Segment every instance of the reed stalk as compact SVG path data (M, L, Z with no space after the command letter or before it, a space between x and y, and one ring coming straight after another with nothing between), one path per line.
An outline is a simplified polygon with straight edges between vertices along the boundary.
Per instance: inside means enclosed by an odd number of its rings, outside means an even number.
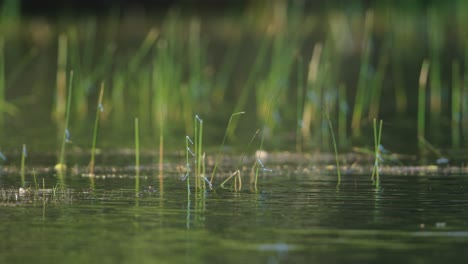
M97 105L96 114L94 126L92 143L91 154L91 159L89 165L89 172L90 176L94 176L95 161L96 147L97 139L98 129L100 118L100 116L103 110L103 105L104 85L104 81L101 85L101 87L100 91Z
M139 189L140 164L140 158L139 129L139 122L137 116L134 121L135 139L135 194L137 198L139 195Z
M339 107L338 114L338 138L341 145L342 146L348 145L347 144L347 115L349 111L349 106L346 99L346 86L343 82L339 85L338 92L338 109Z
M70 71L70 73L68 83L67 96L66 111L64 127L63 135L60 154L59 158L59 162L56 166L56 169L61 172L63 172L66 168L65 152L66 148L66 144L69 140L70 135L68 130L70 114L71 106L72 95L73 85L73 71ZM59 173L60 175L63 173Z
M261 153L263 151L263 147L265 135L265 131L267 127L268 122L270 117L271 105L270 106L268 112L267 119L263 128L262 133L260 144L258 151ZM258 181L259 167L259 163L260 157L256 157L255 166L254 188L255 193L256 192L258 191L257 187ZM263 170L264 169L263 164L260 163L260 164ZM240 179L240 174L239 177Z
M20 173L21 177L21 184L24 189L25 186L25 162L27 155L27 151L26 146L24 143L22 147L21 165Z
M193 143L187 135L186 138L186 175L182 179L187 181L187 189L188 199L190 199L190 175L191 171L189 157L189 153L191 153L189 146L189 143L193 144Z
M43 191L42 195L43 203L43 210L42 219L44 223L45 220L45 216L46 200L46 193L47 192ZM45 190L45 180L46 179L42 178L42 184L43 190Z
M371 177L374 182L376 185L376 187L378 187L380 183L380 178L379 173L380 167L380 162L381 158L380 153L381 138L382 132L383 120L380 120L380 124L378 129L377 126L377 120L375 119L373 120L374 132L374 160L375 158L374 163L372 175Z
M56 95L54 116L55 120L60 124L63 120L63 119L66 114L67 103L66 102L67 89L66 88L67 84L66 75L67 68L68 46L68 39L65 34L61 34L58 39L57 65L56 82Z
M296 108L296 152L302 152L302 146L303 140L301 136L301 131L303 124L302 115L304 108L304 96L305 98L304 89L303 64L303 60L301 56L299 56L297 63L297 85Z
M317 121L317 113L320 108L321 103L320 100L321 96L320 87L322 87L318 84L319 74L319 67L321 59L323 47L322 43L316 43L314 47L311 59L309 65L308 69L307 82L307 88L308 100L305 101L302 116L302 125L301 129L302 137L303 142L310 139L311 133L311 125Z
M419 78L418 101L417 127L418 140L421 151L422 144L420 142L425 140L425 127L426 117L425 119L426 113L426 91L427 81L429 69L429 60L424 60L422 64Z
M245 112L241 111L243 112L238 112L234 113L231 115L227 126L226 129L221 146L220 147L216 156L215 164L213 170L210 180L211 185L212 184L218 166L220 155L224 146L229 130L231 123L234 117L240 115L245 114ZM188 153L187 154L188 156Z
M195 129L196 133L195 140L195 149L196 171L196 180L197 186L198 188L202 188L201 181L204 176L202 170L203 165L202 164L204 161L202 153L203 130L203 121L197 114L195 117L195 125L196 125Z
M335 156L336 165L337 169L337 187L339 187L341 183L341 172L339 160L338 150L333 127L331 120L327 111L325 113L326 120L327 119L331 135Z
M38 192L38 184L36 174L35 168L34 170L34 167L32 171L34 183L35 189L35 193L37 196Z

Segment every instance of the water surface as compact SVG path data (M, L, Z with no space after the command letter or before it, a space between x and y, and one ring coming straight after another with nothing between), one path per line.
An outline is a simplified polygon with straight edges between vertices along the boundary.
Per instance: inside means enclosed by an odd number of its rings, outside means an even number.
M376 189L368 175L346 175L337 189L335 176L280 172L273 176L265 174L259 180L258 192L253 192L245 185L241 193L218 188L205 193L192 190L189 201L185 183L180 181L179 175L166 175L162 191L159 179L150 175L142 181L140 197L135 198L133 178L95 179L94 191L90 190L90 179L77 176L67 179L67 192L64 196L49 197L46 203L39 197L18 196L18 200L3 198L0 214L0 226L0 263L188 263L333 263L373 261L385 262L438 263L446 261L462 262L468 254L465 249L468 245L468 193L468 178L459 174L422 176L382 175L380 189ZM53 182L50 174L46 181Z

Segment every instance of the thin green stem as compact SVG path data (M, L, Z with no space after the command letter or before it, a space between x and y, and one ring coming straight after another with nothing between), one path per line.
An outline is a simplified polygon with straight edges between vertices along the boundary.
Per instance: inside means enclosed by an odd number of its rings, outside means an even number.
M74 73L72 69L69 76L67 94L68 92L67 99L67 103L65 121L63 135L61 147L60 158L59 162L60 166L60 171L66 168L65 154L66 144L68 140L69 134L68 130L70 113L72 96L73 85L73 77Z
M428 75L429 67L429 62L428 60L424 60L421 68L419 80L418 104L418 110L417 121L418 127L417 131L419 142L422 140L425 140L425 132L426 98L426 87ZM420 143L420 147L422 147L421 143Z
M210 183L212 183L216 172L219 161L220 155L225 143L229 130L233 117L239 115L245 114L245 112L241 111L243 112L237 112L232 114L230 118L227 126L226 129L221 146L220 147L216 156L216 159L212 174L210 179Z
M328 112L326 112L325 115L329 125L330 131L332 138L333 148L334 146L335 157L337 169L337 174L338 178L337 187L340 186L341 182L341 175L339 159L338 155L338 151L335 137L332 123L328 114Z
M22 149L21 166L21 182L23 187L25 187L25 160L27 156L27 151L26 146L24 143Z
M100 117L100 114L103 110L102 102L103 102L104 87L104 83L102 83L101 86L96 112L95 125L94 123L93 138L91 152L91 158L89 166L89 174L94 176L95 158L96 148L98 129Z
M136 172L135 179L135 195L138 196L139 192L139 182L140 166L139 147L139 123L138 118L135 118L135 174Z
M384 121L380 120L380 125L377 131L377 123L376 119L373 120L374 130L374 144L375 142L374 151L374 156L375 158L373 170L371 178L374 180L375 179L376 186L378 186L380 182L379 173L379 166L381 157L380 156L380 149L382 130L383 122Z

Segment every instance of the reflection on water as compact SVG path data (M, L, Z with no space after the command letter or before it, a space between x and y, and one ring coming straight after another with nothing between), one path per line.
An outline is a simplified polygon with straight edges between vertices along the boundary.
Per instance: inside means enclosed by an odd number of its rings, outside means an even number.
M164 194L157 189L159 177L149 177L141 181L142 191L140 197L135 197L133 179L96 179L94 191L89 190L89 180L85 178L69 179L67 199L49 199L45 205L41 199L22 196L3 200L0 210L1 263L48 262L81 263L88 262L111 263L204 263L208 262L251 263L305 263L356 262L386 259L435 263L448 259L460 262L466 253L468 227L466 226L468 197L464 189L468 187L468 180L461 175L425 176L381 176L380 189L376 190L369 175L346 175L337 190L335 175L280 174L274 177L263 176L259 183L259 193L245 191L238 193L221 189L205 192L193 190L188 197L185 183L170 175L165 179Z

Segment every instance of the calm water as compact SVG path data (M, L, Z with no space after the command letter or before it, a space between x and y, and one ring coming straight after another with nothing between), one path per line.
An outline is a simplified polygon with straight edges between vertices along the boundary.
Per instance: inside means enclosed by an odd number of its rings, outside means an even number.
M90 179L77 176L67 177L66 184L71 189L65 198L51 199L44 205L41 199L22 197L17 201L3 199L0 209L0 263L238 263L340 263L385 262L438 263L449 261L462 262L467 258L468 236L468 177L461 175L406 176L382 175L380 190L376 190L368 175L345 175L340 187L336 189L336 176L302 174L277 171L274 176L266 174L260 179L258 193L250 192L246 185L241 193L221 189L197 194L193 191L188 202L185 182L181 182L178 175L168 174L164 179L164 190L160 189L158 179L147 178L141 181L142 196L135 198L133 179L96 179L94 192L89 192ZM3 174L2 189L10 185L9 176ZM46 184L57 180L48 174ZM156 187L154 192L147 191L150 185Z

